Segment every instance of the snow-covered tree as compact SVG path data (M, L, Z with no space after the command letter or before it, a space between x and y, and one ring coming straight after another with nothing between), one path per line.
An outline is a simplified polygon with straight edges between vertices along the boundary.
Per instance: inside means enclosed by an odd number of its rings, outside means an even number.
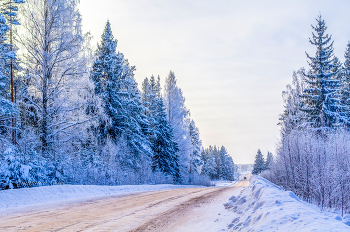
M271 169L271 166L272 168L274 162L272 153L270 152L268 152L267 155L266 159L265 168L267 170Z
M119 158L124 167L128 167L137 170L141 168L143 161L147 162L151 154L150 146L147 134L149 130L146 116L144 114L144 109L142 105L142 100L133 74L135 67L129 65L128 61L124 58L123 54L116 52L117 42L114 38L111 29L110 23L108 21L102 36L102 41L98 48L96 55L96 59L93 65L91 73L91 77L95 84L95 93L102 98L105 113L109 118L109 122L105 121L101 121L98 132L101 138L111 137L117 145L122 140L126 141L128 148L128 152L121 153Z
M160 171L167 174L172 176L175 182L180 182L181 178L179 170L179 158L177 154L178 150L177 144L174 140L173 133L172 129L167 119L166 111L161 94L160 81L159 76L156 82L155 77L152 75L149 80L146 77L142 85L142 96L144 108L144 112L148 119L150 127L149 138L151 145L153 153L152 160L152 168L154 172Z
M201 158L201 154L200 154L202 146L202 142L200 139L199 135L199 131L195 124L195 123L192 119L189 125L189 132L191 140L191 144L190 163L190 167L189 174L191 175L194 173L199 173L199 168L202 164Z
M16 55L16 50L13 44L12 37L12 29L13 25L19 25L18 19L18 5L25 2L22 0L5 0L0 2L0 103L0 135L5 135L9 130L7 129L14 129L16 125L14 120L17 116L14 101L14 93L10 93L14 91L13 73L18 70L18 65ZM9 119L12 119L12 123L10 123ZM11 80L11 74L12 76L12 83Z
M149 123L149 132L148 130L149 138L151 144L155 137L156 131L156 123L157 125L156 119L157 111L159 111L159 104L160 98L162 98L161 94L160 81L160 77L158 76L157 82L155 79L153 75L149 78L151 79L145 78L142 84L142 101L144 108L144 114L146 115L148 123Z
M36 144L36 148L48 162L47 168L51 170L51 178L58 178L63 175L65 166L61 164L69 160L66 156L72 152L71 148L75 146L73 140L80 135L76 127L85 121L81 96L87 79L87 62L85 42L86 37L82 33L81 16L77 8L78 1L74 0L28 0L23 5L21 13L25 19L19 33L18 40L23 52L23 62L26 73L26 93L21 95L21 101L25 105L28 115L35 114L34 125L26 125L28 130L33 130L38 138Z
M173 71L171 71L165 81L164 94L164 102L166 107L167 115L168 120L173 130L175 140L178 145L179 151L180 168L181 174L184 178L188 179L187 176L189 174L190 166L191 139L189 132L189 126L190 120L189 118L190 114L189 110L185 107L185 99L183 95L182 91L177 85L177 81Z
M0 14L0 104L0 135L6 135L7 130L9 127L8 120L15 115L17 111L15 106L9 99L10 82L10 78L8 75L8 68L6 64L8 63L10 49L8 44L6 42L6 32L10 29L6 23L6 19ZM2 138L4 140L6 136Z
M280 121L279 125L281 126L281 133L282 137L290 132L295 129L301 129L303 126L304 111L303 113L300 109L301 105L301 100L300 96L305 88L305 83L303 73L305 70L301 69L293 73L293 80L292 85L287 85L286 90L282 92L282 95L284 103L284 110L279 119Z
M205 150L202 154L203 166L201 172L202 175L207 176L211 179L213 180L218 179L217 176L217 166L215 158L216 158L215 156L217 152L216 146L212 147L213 146L209 146L209 148Z
M206 149L202 152L201 157L203 164L201 171L201 175L207 176L212 180L234 180L235 176L236 166L233 161L231 156L229 156L225 147L223 146L219 149L215 146L208 146L210 147Z
M0 4L0 11L1 13L9 23L10 24L14 25L18 25L20 24L18 20L18 8L19 4L26 2L23 0L2 0Z
M312 35L312 39L310 39L310 43L316 47L316 51L315 58L307 54L310 70L304 74L307 86L303 91L302 98L302 104L301 109L306 115L306 121L312 127L321 129L334 128L338 127L347 122L346 117L342 114L343 110L340 102L339 93L342 81L337 78L340 71L339 65L334 62L333 44L331 36L325 33L327 28L324 20L320 16L315 20L317 21L316 26L311 26L315 32Z
M154 131L155 135L154 141L152 143L152 148L154 152L152 159L152 169L155 171L159 170L165 173L172 175L175 182L181 182L181 176L179 168L179 158L177 154L178 150L177 144L174 140L172 130L166 117L165 108L163 104L163 100L161 97L159 100L157 113L156 116L156 127Z
M347 45L346 50L344 55L345 59L343 71L342 79L341 98L341 105L343 106L343 110L344 114L348 117L348 121L350 121L350 40ZM349 129L349 122L347 125Z
M265 170L265 161L263 156L259 148L258 151L256 155L253 168L252 173L256 175L261 173L261 172Z
M218 176L219 174L219 179L221 179L233 181L235 177L236 166L233 161L232 157L228 155L226 148L223 146L222 146L219 152L220 162L219 171Z

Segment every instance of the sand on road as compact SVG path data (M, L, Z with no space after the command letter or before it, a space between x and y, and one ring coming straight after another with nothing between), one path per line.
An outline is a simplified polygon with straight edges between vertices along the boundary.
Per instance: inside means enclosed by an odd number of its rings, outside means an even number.
M0 231L164 231L168 232L175 231L213 231L222 226L231 219L229 212L224 209L223 203L227 202L229 197L233 195L237 195L242 188L249 185L249 180L241 180L231 187L186 188L148 192L116 197L107 197L100 199L47 208L34 209L21 212L8 213L7 215L0 216Z

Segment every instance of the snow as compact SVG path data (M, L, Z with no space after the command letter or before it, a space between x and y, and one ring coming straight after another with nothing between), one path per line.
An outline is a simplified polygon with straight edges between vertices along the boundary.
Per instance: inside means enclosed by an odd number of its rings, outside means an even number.
M117 196L150 191L165 190L181 188L197 188L203 186L185 185L181 185L162 184L158 185L130 185L110 186L88 185L59 185L35 187L31 188L14 189L4 190L0 191L0 214L5 213L11 210L18 210L36 207L46 206L49 204L56 204L69 203L77 201L82 201L109 196Z
M217 180L215 181L211 181L211 185L212 184L217 187L230 187L234 185L237 181L229 181L221 180Z
M203 232L216 231L280 231L288 232L301 231L350 231L350 227L345 224L350 219L348 215L342 218L339 214L321 211L317 206L309 204L299 199L293 192L284 190L261 177L257 176L248 176L248 180L241 182L218 181L214 183L218 187L235 186L225 191L221 195L211 201L208 205L204 204L197 207L191 213L192 216L182 226L178 231L199 231ZM191 188L200 186L163 184L161 185L132 185L110 186L82 185L59 185L7 190L0 191L0 215L10 213L11 210L21 211L25 209L32 209L33 206L37 207L55 205L66 203L71 204L72 202L83 201L111 196L118 196L149 191L166 190L178 188Z
M350 227L346 225L341 216L333 213L321 211L317 206L309 204L300 200L293 192L286 191L261 177L257 176L252 176L250 180L251 182L250 186L242 190L238 196L232 196L229 202L224 205L230 212L235 212L235 216L228 226L228 231L238 230L239 231L282 231L286 232L303 231L330 231L334 232L339 231L350 231Z

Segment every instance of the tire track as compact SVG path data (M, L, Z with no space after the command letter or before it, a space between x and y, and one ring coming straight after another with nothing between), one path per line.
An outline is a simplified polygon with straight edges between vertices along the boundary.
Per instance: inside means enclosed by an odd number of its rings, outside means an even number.
M142 231L141 228L147 228L158 227L162 224L156 222L161 219L168 220L179 213L197 204L201 204L208 199L224 189L225 188L187 188L183 189L166 190L154 192L142 193L125 196L111 197L63 206L56 207L51 209L33 210L29 212L10 215L0 218L0 231L82 231Z

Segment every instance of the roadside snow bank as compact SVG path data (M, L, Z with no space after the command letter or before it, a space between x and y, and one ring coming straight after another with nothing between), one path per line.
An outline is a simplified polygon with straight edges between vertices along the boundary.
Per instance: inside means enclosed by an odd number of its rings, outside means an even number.
M303 231L330 231L334 232L339 231L350 231L350 227L341 222L341 217L335 214L331 214L327 215L321 211L318 207L299 200L297 196L292 192L284 190L261 177L257 176L252 176L250 180L252 185L242 190L238 197L232 196L229 203L224 204L225 208L233 211L237 213L237 217L228 225L229 231L237 230L240 231L282 231L286 232Z
M18 209L24 207L33 206L70 201L79 200L85 200L93 198L97 198L107 196L116 196L120 195L150 191L184 188L197 188L202 186L182 185L160 184L161 185L132 185L110 186L82 185L65 185L45 186L28 188L5 190L0 191L0 213L6 211L13 209Z

